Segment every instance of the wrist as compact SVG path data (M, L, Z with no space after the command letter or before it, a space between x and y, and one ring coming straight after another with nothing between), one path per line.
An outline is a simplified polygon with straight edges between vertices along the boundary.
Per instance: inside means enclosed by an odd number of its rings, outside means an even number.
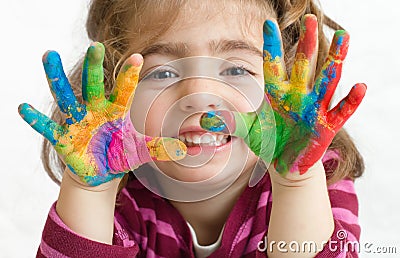
M283 176L277 172L273 164L272 163L268 169L270 174L271 182L275 187L307 187L313 184L322 182L326 183L325 169L323 165L322 160L318 160L315 164L308 169L307 172L301 175L299 171L289 172Z
M119 183L121 182L122 178L123 177L118 177L114 179L96 186L91 186L82 182L80 178L75 174L67 167L66 168L64 172L61 184L61 187L66 186L64 187L73 188L80 189L80 190L92 192L108 192L111 194L116 194L118 190Z
M110 244L112 243L114 215L116 196L120 179L115 179L101 185L93 187L83 185L77 176L66 170L64 173L56 206L57 213L63 222L73 231L80 235L92 240Z

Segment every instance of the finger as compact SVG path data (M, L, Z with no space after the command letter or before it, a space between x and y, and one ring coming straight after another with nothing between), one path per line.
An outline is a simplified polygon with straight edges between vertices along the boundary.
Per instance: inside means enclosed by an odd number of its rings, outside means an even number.
M183 142L179 140L174 138L162 137L152 137L146 136L146 145L150 156L152 160L163 161L171 161L183 159L186 155L187 151L187 147Z
M274 22L270 20L266 20L263 27L263 38L264 42L263 47L263 68L264 72L265 92L275 98L279 98L282 91L282 87L287 78L284 62L283 51L283 47L280 32L278 25Z
M41 134L53 144L51 145L56 145L58 141L58 138L64 134L64 129L62 127L45 115L38 111L29 104L24 103L19 105L18 110L20 115L31 127Z
M67 124L71 124L82 120L86 114L86 110L85 106L79 103L76 98L65 74L62 65L60 57L58 53L54 51L47 51L43 57L43 63L49 85L52 93L61 111L66 114L67 118L66 120Z
M133 100L134 95L138 82L139 75L141 68L143 64L143 57L139 54L134 54L124 63L117 77L116 85L112 92L110 96L110 101L116 104L126 107L130 107Z
M260 111L244 113L224 110L207 112L202 115L200 120L200 124L203 129L217 133L228 134L232 136L243 138L250 148L256 155L261 157L265 162L268 158L268 163L272 157L273 151L275 144L275 131L276 133L274 114L265 101Z
M353 86L348 95L336 105L333 109L329 111L327 115L327 119L328 123L334 126L334 131L337 132L350 117L355 111L360 104L366 92L366 88L367 88L365 84L360 83Z
M238 137L243 138L247 137L253 125L257 118L257 114L255 112L245 113L241 113L232 111L224 110L218 111L210 111L203 114L200 119L200 124L203 129L216 133L227 134Z
M312 94L316 97L316 99L320 104L322 112L327 110L332 97L335 91L341 76L342 66L343 61L347 54L349 43L349 35L346 31L340 30L335 33L329 52L328 56L323 66L320 74L316 81Z
M297 49L295 60L293 65L292 70L290 81L291 87L290 91L306 94L308 87L313 80L316 63L317 52L318 48L318 25L317 18L311 14L307 14L302 18L301 25L300 37Z
M88 49L84 61L82 71L82 91L83 99L89 103L93 105L104 103L105 98L104 95L104 76L103 65L105 50L103 44L94 41Z

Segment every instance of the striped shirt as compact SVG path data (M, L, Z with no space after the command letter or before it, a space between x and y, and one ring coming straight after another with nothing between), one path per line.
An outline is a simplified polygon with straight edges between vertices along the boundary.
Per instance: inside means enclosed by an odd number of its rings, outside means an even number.
M41 243L38 249L37 257L186 257L195 257L191 233L185 220L177 210L165 199L151 192L137 180L132 180L127 184L118 197L118 204L115 211L113 245L108 245L87 239L75 233L62 222L56 212L54 203L51 208L43 231ZM265 247L262 241L266 238L272 203L272 193L270 177L267 172L261 181L255 186L246 188L237 201L226 222L223 230L221 244L209 257L267 257L262 251ZM354 188L353 180L344 179L328 187L334 220L334 231L329 241L320 252L316 252L316 257L358 257L357 245L360 237L360 228L358 224L358 203Z

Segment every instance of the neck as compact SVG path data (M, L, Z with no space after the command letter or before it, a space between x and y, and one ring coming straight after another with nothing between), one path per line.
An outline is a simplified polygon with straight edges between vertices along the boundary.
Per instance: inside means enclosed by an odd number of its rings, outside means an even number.
M198 241L200 245L208 245L214 243L217 239L225 223L237 200L246 187L252 171L244 171L234 183L223 192L211 198L196 202L184 202L170 201L173 206L179 211L184 218L195 230Z

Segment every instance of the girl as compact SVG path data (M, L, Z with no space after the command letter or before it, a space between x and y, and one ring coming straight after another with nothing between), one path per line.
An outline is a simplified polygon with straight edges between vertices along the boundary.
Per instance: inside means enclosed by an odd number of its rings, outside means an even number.
M357 256L357 250L347 247L359 239L360 229L357 223L357 203L352 180L363 173L363 161L349 137L341 128L360 103L367 88L362 84L355 85L347 97L331 110L328 106L340 77L342 62L347 52L348 36L343 30L336 33L329 51L322 27L324 23L335 29L340 27L324 16L313 1L262 0L242 1L197 1L93 0L86 25L91 40L101 42L90 46L84 59L67 81L57 52L50 51L44 55L43 62L50 87L58 106L50 119L27 104L19 106L19 113L32 127L47 138L43 154L45 167L55 181L52 164L64 171L58 200L51 208L37 256L42 257L243 257L253 257L257 255L309 257ZM260 88L250 80L254 80L265 89L265 98L253 96ZM268 174L259 173L258 160L268 167ZM180 183L178 188L164 177ZM52 144L58 155L51 151Z

